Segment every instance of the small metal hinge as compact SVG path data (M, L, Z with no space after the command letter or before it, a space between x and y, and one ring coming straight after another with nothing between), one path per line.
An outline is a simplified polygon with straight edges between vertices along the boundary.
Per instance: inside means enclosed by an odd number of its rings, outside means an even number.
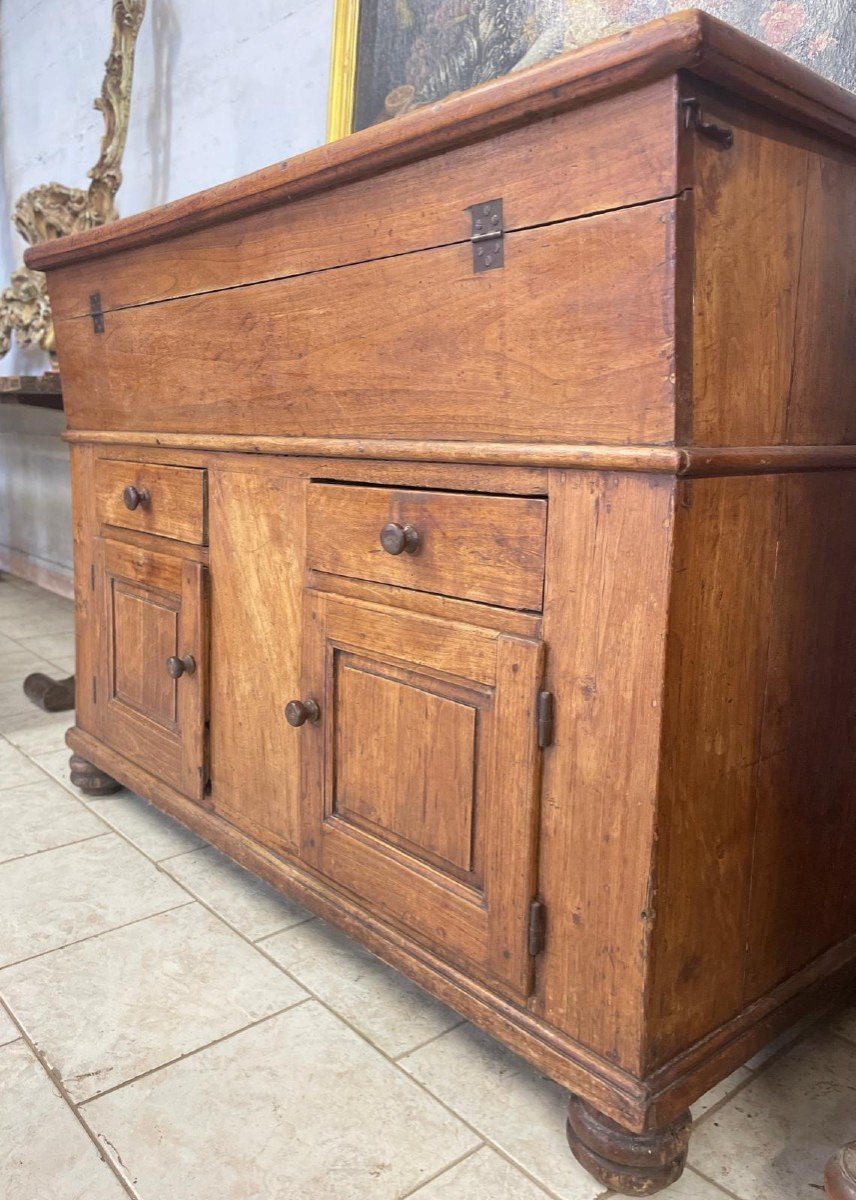
M92 700L93 704L97 704L97 677L93 675L92 680Z
M90 580L91 590L94 591L95 589L95 565L96 564L92 563L90 569Z
M702 115L700 100L693 98L689 98L682 101L684 109L684 125L687 130L694 130L704 137L727 149L732 147L734 139L733 130L705 120Z
M102 307L100 292L90 294L89 298L90 312L93 323L94 332L98 334L103 333L105 329L104 315Z
M554 697L552 693L547 691L538 692L536 707L537 738L539 748L546 748L552 744L554 732Z
M541 953L545 947L546 921L546 911L545 906L540 900L534 899L529 905L527 947L529 956L534 957Z
M474 274L504 267L504 247L503 202L500 198L479 203L468 207L471 218L472 228L471 237Z

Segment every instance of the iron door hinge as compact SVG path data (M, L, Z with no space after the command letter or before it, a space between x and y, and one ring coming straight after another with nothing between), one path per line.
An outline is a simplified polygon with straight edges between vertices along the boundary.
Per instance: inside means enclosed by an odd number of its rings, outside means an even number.
M544 905L540 900L534 899L529 905L527 947L529 956L535 957L543 951L545 947L546 921L546 910Z
M715 143L725 149L730 149L734 141L734 134L730 128L705 120L703 116L700 101L696 98L687 98L682 101L684 112L684 127L688 130L694 130L703 137Z
M469 207L472 229L471 238L474 274L504 267L504 246L503 201L499 198L493 200L480 202Z
M92 680L92 700L93 704L97 704L97 677L93 675Z
M538 693L536 708L537 740L539 748L545 748L553 744L554 732L554 695L548 691L542 691Z
M94 332L97 334L103 333L105 329L104 315L102 307L100 292L90 294L89 298L90 312L93 324Z

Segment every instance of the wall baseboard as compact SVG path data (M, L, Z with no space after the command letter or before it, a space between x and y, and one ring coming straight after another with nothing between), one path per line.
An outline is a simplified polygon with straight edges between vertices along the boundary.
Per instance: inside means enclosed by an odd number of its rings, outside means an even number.
M71 569L66 567L37 558L5 546L0 545L0 570L28 581L54 593L69 599L74 599L74 582Z

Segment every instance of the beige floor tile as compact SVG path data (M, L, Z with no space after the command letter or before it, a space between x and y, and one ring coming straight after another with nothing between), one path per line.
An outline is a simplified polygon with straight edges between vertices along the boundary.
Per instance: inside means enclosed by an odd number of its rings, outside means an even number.
M105 798L87 800L88 807L116 830L122 834L150 858L157 860L184 853L204 845L204 841L133 793L125 791Z
M530 1180L493 1150L485 1146L476 1153L411 1194L414 1200L549 1200L548 1194Z
M4 1009L0 1008L0 1046L5 1045L21 1036L18 1029Z
M824 1009L813 1009L797 1022L783 1031L779 1036L765 1046L746 1062L746 1066L751 1070L755 1071L761 1068L784 1049L790 1045L820 1022L824 1015Z
M399 1060L402 1066L537 1181L563 1200L590 1200L604 1191L572 1157L565 1136L567 1094L483 1033L467 1024L441 1036L426 1046Z
M210 846L163 861L163 869L167 871L193 894L252 941L309 919L310 914L299 905L285 898Z
M190 904L0 971L0 994L35 1046L59 1076L74 1101L81 1101L306 999L306 992L200 905Z
M36 764L4 738L0 735L0 790L17 787L27 783L37 782L44 779L44 774Z
M290 973L388 1055L397 1057L460 1023L461 1018L333 927L320 920L312 920L266 939L263 944L266 951L283 964Z
M691 1168L686 1168L680 1179L660 1194L663 1200L730 1200L728 1193L701 1177ZM767 1200L774 1200L771 1195Z
M308 1200L392 1200L405 1194L477 1145L474 1135L346 1026L315 1002L308 1002L85 1105L82 1112L105 1146L113 1147L141 1200L164 1200L166 1196L190 1200L258 1200L269 1197Z
M40 632L20 639L20 644L33 653L55 664L60 659L73 659L75 652L75 642L73 628L71 632L49 633Z
M0 613L0 633L15 640L19 640L34 636L69 633L74 630L74 620L72 612L67 613L59 608L50 607L44 608L34 604L27 604L19 611L15 611L4 614Z
M753 1072L746 1067L740 1067L702 1096L691 1107L691 1114L694 1121L698 1121L705 1114L730 1096L753 1076Z
M0 863L16 858L100 835L108 832L108 827L94 814L76 800L56 781L41 773L41 779L12 788L0 790Z
M12 744L26 754L35 757L62 750L69 756L71 751L66 748L65 733L74 723L73 713L66 712L62 713L47 714L31 705L26 711L0 723L0 733Z
M818 1192L826 1159L841 1143L853 1137L856 1126L856 1047L820 1030L808 1036L758 1074L756 1078L700 1126L690 1143L690 1162L706 1176L746 1200L802 1200Z
M12 675L0 683L0 732L5 733L5 728L15 726L22 718L34 713L46 716L25 694L23 688L23 681L28 674L38 671L50 675L56 675L54 664L41 658L33 658L6 675Z
M0 1194L7 1200L128 1200L128 1196L42 1068L22 1040L0 1048L0 1129L3 1135L0 1150Z
M114 834L107 835L0 864L0 966L9 964L186 903L187 895L143 856Z
M88 806L90 802L90 798L86 796L75 786L71 783L69 763L72 751L66 746L42 754L37 754L33 760L40 768L69 790L75 797ZM117 796L125 793L116 793Z

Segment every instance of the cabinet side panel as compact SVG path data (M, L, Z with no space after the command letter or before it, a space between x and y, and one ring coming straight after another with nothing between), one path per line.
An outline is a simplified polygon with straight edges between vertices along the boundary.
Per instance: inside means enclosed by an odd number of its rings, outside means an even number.
M99 673L99 655L106 650L101 629L101 607L95 584L95 539L98 533L94 484L94 450L90 445L71 446L72 519L73 523L75 610L75 721L80 728L95 735L100 733L97 680Z
M266 463L211 469L209 479L210 590L211 620L210 762L212 807L273 848L294 851L298 844L299 740L283 718L284 704L299 696L302 576L304 557L305 482L281 459Z
M779 476L698 480L681 484L677 511L673 583L669 625L658 834L656 912L649 1007L650 1035L648 1068L655 1067L741 1011L746 930L771 616L776 565Z
M746 1004L759 997L833 945L856 933L856 626L854 619L856 580L856 473L787 476L780 480L779 548L772 617L766 704L757 784L758 804L749 926Z
M683 439L696 445L851 444L856 440L856 223L856 157L845 150L801 134L769 117L742 112L711 97L704 98L705 115L734 130L734 144L728 151L699 136L695 142L695 211L694 380L692 413L683 413L679 425Z
M544 754L544 768L540 891L548 912L546 950L539 965L539 1010L544 1017L592 1049L634 1073L640 1066L651 908L651 878L675 480L671 478L591 472L555 472L550 481L547 583L544 619L548 685L555 695L555 738Z

